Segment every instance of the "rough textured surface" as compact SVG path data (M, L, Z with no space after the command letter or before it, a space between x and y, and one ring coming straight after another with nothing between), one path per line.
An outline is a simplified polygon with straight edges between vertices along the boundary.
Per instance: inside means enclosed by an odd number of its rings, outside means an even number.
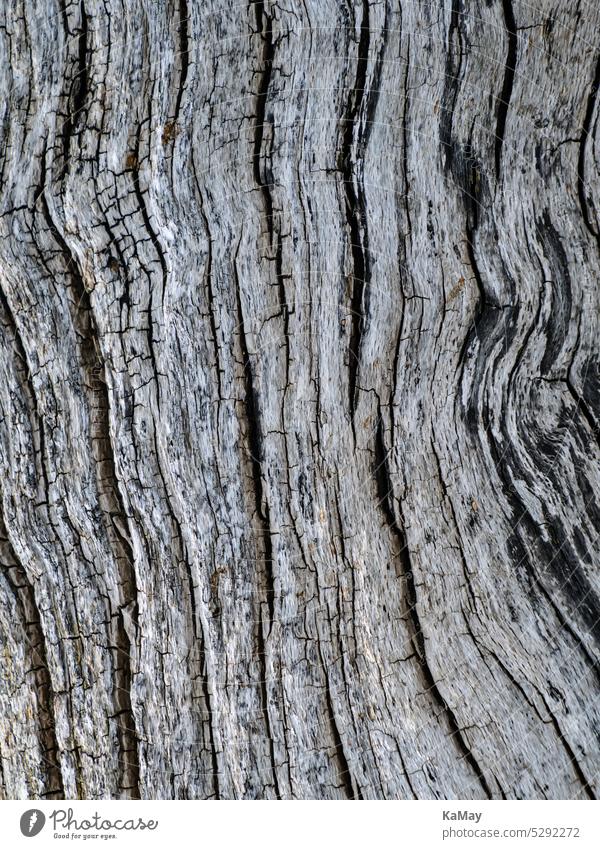
M600 247L598 216L600 6L587 0L435 0L300 0L239 3L228 0L14 0L0 12L1 129L0 212L0 630L3 656L0 696L1 793L4 797L165 798L589 798L600 793L599 362L598 330Z

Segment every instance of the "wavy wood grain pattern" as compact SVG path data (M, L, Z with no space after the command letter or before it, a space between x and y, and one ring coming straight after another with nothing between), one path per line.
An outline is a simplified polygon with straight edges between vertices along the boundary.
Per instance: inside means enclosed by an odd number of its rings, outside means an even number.
M0 213L0 619L3 659L0 687L0 794L7 798L589 798L600 794L599 343L600 8L592 2L492 0L295 0L291 2L216 0L15 0L0 11L1 122Z

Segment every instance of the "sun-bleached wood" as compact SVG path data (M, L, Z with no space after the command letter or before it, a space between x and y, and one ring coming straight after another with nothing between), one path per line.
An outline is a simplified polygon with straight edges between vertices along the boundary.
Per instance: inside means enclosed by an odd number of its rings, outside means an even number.
M0 157L0 630L3 658L0 680L0 794L6 798L594 798L600 791L599 377L598 327L600 250L598 214L600 8L595 3L503 0L294 0L290 3L175 0L14 0L0 12Z

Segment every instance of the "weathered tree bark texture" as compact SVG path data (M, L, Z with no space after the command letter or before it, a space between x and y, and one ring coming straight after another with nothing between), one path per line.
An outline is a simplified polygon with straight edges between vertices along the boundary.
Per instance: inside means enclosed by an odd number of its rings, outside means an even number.
M0 329L0 613L2 660L0 691L1 795L6 798L386 798L592 798L600 794L600 525L599 164L600 6L590 0L254 0L13 0L1 10Z

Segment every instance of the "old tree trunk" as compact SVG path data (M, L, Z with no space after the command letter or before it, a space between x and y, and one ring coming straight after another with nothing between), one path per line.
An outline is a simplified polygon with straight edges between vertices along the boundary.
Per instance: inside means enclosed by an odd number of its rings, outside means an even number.
M596 3L500 0L260 0L247 4L224 0L17 0L3 4L0 32L2 85L0 293L0 617L2 648L0 691L1 795L7 798L590 798L600 793L600 577L596 568L600 519L598 328L600 245L598 214L600 8Z

